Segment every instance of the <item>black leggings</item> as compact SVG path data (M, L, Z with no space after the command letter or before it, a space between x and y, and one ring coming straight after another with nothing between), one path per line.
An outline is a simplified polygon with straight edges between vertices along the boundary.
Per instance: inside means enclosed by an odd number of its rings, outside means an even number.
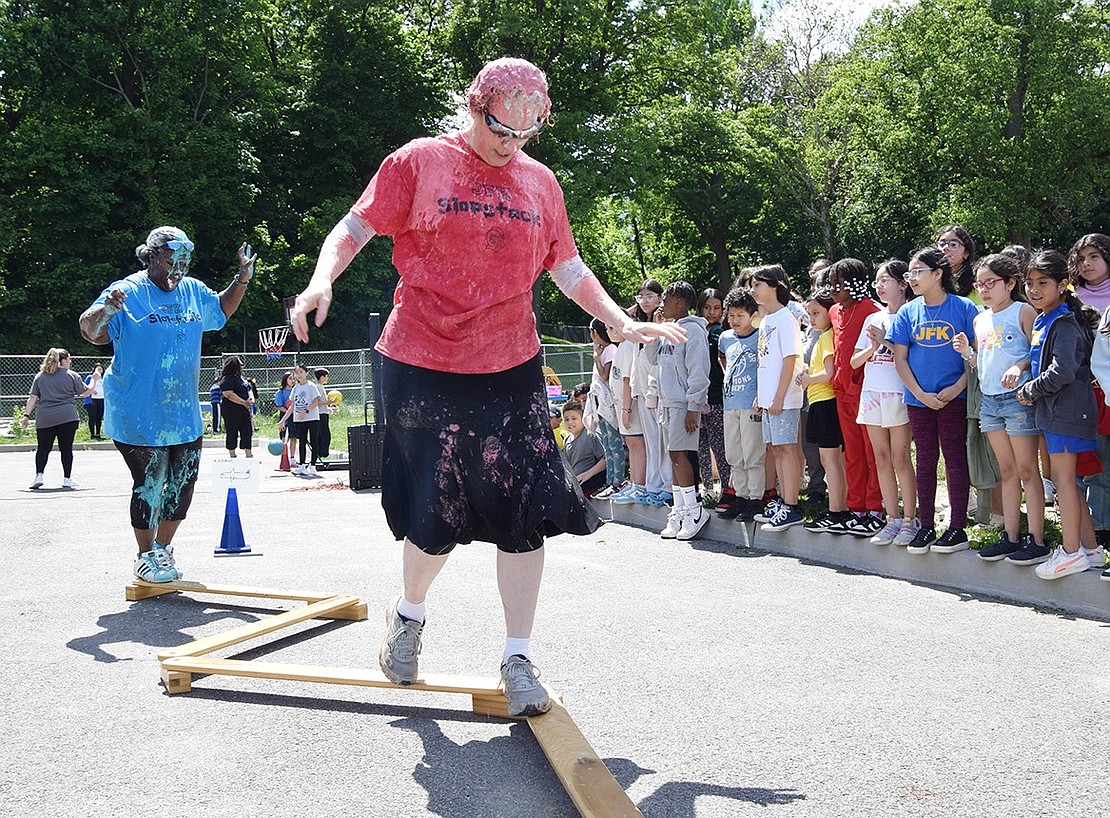
M104 415L104 399L93 398L87 408L88 424L91 437L100 437L102 430L102 423Z
M318 420L300 422L294 422L294 434L299 441L298 445L299 451L298 462L304 465L306 461L306 444L311 448L311 465L315 466L318 458L319 440Z
M73 459L73 442L79 423L79 419L46 428L36 427L37 440L38 446L35 457L36 467L36 474L44 473L55 439L57 441L63 467L64 476L68 479L71 475Z
M143 530L156 529L162 521L177 521L184 520L192 500L200 462L203 437L191 442L162 447L146 447L115 442L116 447L121 453L133 477L133 485L130 512L132 528Z

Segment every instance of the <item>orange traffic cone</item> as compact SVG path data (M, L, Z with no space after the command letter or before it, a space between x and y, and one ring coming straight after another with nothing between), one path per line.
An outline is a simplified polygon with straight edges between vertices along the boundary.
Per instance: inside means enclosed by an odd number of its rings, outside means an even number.
M288 449L283 445L281 458L278 470L287 472L291 472L291 466L288 455Z

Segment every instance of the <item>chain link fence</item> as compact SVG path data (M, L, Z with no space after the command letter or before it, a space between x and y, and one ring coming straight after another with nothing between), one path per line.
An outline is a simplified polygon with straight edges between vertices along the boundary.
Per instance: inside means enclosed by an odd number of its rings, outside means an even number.
M343 395L342 413L361 423L364 410L373 418L373 390L370 349L294 352L287 351L275 359L268 359L265 354L236 352L202 357L199 399L206 416L210 409L210 386L219 380L223 362L227 356L238 355L244 362L244 378L253 379L258 390L258 413L273 415L277 410L273 400L283 375L299 362L311 372L319 368L329 369L328 390L339 390ZM0 355L0 418L7 422L24 406L34 377L42 361L42 355ZM592 345L543 345L544 364L554 375L567 394L576 383L589 380L592 364ZM99 362L107 368L111 358L107 356L71 356L70 368L84 377L90 374L95 364ZM83 424L85 420L84 406L78 406Z

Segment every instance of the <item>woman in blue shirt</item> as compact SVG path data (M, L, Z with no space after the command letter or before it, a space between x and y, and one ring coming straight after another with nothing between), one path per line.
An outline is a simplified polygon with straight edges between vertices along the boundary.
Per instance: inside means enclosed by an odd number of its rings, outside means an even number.
M180 228L165 226L154 229L134 253L145 268L107 286L79 320L83 337L95 345L113 344L114 357L104 377L105 409L104 431L120 451L133 476L130 516L139 555L133 566L134 576L147 582L169 582L182 577L174 564L171 541L190 504L199 466L203 427L198 397L203 332L222 328L241 302L256 259L245 244L238 249L238 273L221 293L216 293L199 280L188 276L194 245Z

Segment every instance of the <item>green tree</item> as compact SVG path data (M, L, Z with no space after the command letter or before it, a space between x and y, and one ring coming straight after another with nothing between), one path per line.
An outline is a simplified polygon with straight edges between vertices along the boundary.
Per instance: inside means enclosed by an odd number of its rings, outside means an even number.
M212 0L198 0L185 6L165 3L117 2L99 5L43 1L5 4L0 19L0 64L4 69L3 126L0 135L0 192L6 205L0 212L0 260L6 321L0 331L0 348L19 350L75 340L77 315L109 281L135 268L133 249L157 224L177 223L197 240L196 269L211 285L221 288L229 279L251 201L254 157L236 122L257 83L257 64L241 24L250 2L234 7Z
M1108 40L1105 13L1097 5L1069 0L923 0L911 7L881 11L864 27L845 61L835 69L835 81L817 103L817 116L849 124L846 169L838 195L839 232L846 245L864 248L874 257L907 250L907 242L928 240L936 227L947 221L959 221L991 247L1015 241L1027 244L1060 244L1085 231L1105 202L1108 174L1110 80L1105 73Z

